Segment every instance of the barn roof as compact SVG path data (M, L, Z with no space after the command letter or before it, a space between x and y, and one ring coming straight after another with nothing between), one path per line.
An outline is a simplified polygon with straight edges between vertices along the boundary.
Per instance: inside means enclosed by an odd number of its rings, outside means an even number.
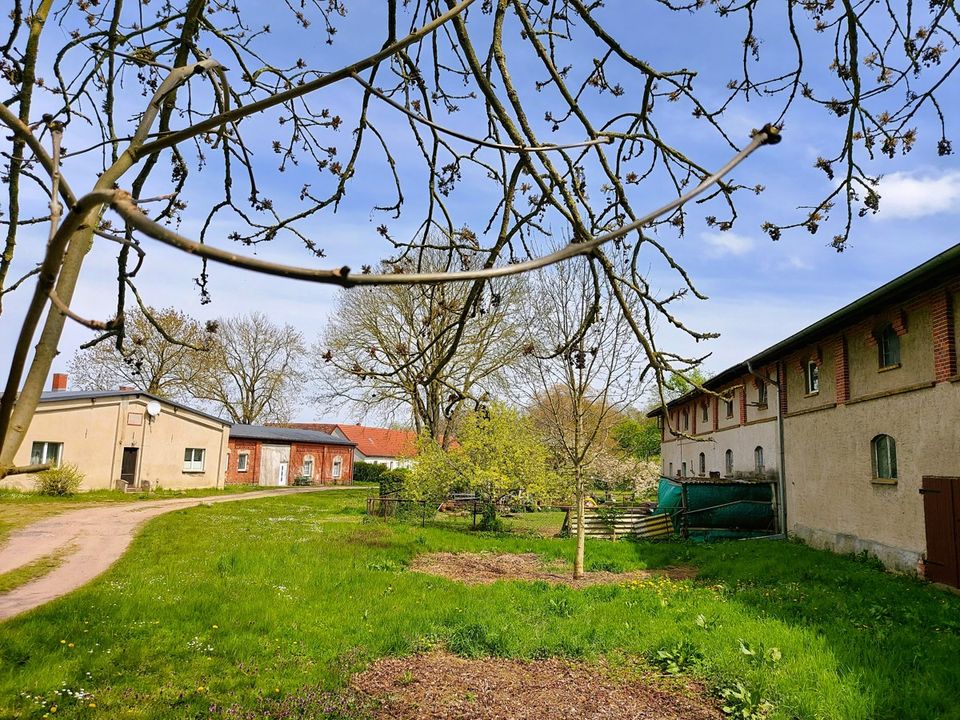
M46 391L41 394L40 403L75 400L90 400L129 397L142 397L151 400L213 420L227 426L229 422L217 416L202 411L184 404L137 389L127 390L73 391L69 390L57 391Z
M240 439L252 439L284 443L291 442L351 446L355 444L349 440L345 440L320 431L296 428L273 426L234 424L231 428L230 437Z

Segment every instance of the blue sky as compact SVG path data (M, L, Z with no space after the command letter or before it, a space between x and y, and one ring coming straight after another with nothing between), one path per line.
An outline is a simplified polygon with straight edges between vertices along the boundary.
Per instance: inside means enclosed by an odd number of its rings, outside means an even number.
M883 173L881 212L856 224L848 249L840 255L828 246L833 233L825 227L816 235L794 231L774 243L759 228L765 219L783 222L797 219L796 205L816 200L829 188L825 176L811 166L819 155L833 154L844 121L819 108L799 104L787 119L782 144L757 151L733 176L744 185L762 184L768 189L759 196L742 193L736 227L722 234L701 221L707 210L694 208L684 237L660 230L658 236L710 300L685 300L676 312L694 329L720 331L720 339L696 345L660 323L659 346L691 354L713 353L704 366L714 373L772 344L958 242L955 228L960 210L960 166L954 157L939 158L935 152L938 136L926 117L919 118L920 142L909 155L865 163L868 172ZM423 176L404 118L394 109L380 105L372 115L396 155L408 195L403 217L392 221L371 208L390 196L383 161L372 145L361 157L357 182L338 212L319 215L300 226L327 251L325 260L313 260L297 241L288 237L256 250L265 257L284 262L331 266L372 264L389 252L375 230L383 221L400 237L417 226L423 204L416 181ZM336 301L337 289L258 276L225 267L210 267L211 305L201 305L193 281L200 267L195 259L149 244L149 256L139 282L142 294L152 306L174 305L202 319L259 310L301 329L310 341L319 334ZM612 0L598 14L627 49L662 68L696 68L701 96L717 100L740 63L740 21L720 20L714 13L671 13L647 3ZM280 67L301 57L326 70L378 49L382 41L383 2L353 2L332 47L324 44L317 25L306 31L284 22L279 12L262 19L262 4L243 12L248 24L273 23L273 31L260 47ZM101 242L87 259L73 309L91 317L109 317L116 271L113 247ZM276 174L277 158L263 142L254 150L264 192L287 209L295 209L302 183L323 181L303 167ZM685 111L676 111L663 130L706 166L719 166L731 153ZM458 222L481 228L496 198L493 188L470 170L448 201ZM208 207L216 200L217 166L214 160L206 171L192 175L180 232L195 235ZM757 21L761 43L761 67L772 67L789 57L789 47L781 45L780 4L764 4ZM345 152L359 95L354 85L333 86L312 100L344 116L344 129L328 135ZM731 106L724 121L739 140L774 117L774 104L753 101ZM20 291L6 300L0 323L0 367L5 367L28 296ZM829 38L806 32L803 37L810 77L826 88ZM65 171L77 192L89 188L99 168L90 155L66 162ZM53 371L64 371L78 345L90 337L90 331L69 322ZM45 240L44 229L24 228L17 268L30 268ZM477 136L485 132L483 117L466 110L440 120ZM652 208L671 197L668 187L648 184L636 193L634 207ZM678 277L652 256L648 278L666 294L678 286ZM245 122L247 135L257 140L276 136L275 116ZM622 108L610 95L594 97L588 93L581 104L589 114ZM66 146L82 147L93 135L77 121L69 126ZM335 410L305 404L298 418L348 419ZM949 129L958 127L958 92L943 94ZM552 105L549 96L527 93L533 119ZM519 57L512 70L519 85L538 76ZM568 59L578 68L588 63L597 47L583 46ZM229 248L230 221L215 225L220 244ZM142 101L137 91L123 98L132 115ZM168 172L158 170L155 190L164 193ZM628 99L634 96L633 80L625 73L622 78ZM562 129L548 140L581 140Z

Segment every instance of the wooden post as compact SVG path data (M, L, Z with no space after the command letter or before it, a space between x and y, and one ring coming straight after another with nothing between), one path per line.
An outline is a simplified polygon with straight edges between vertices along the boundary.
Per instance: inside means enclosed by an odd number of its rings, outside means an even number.
M687 486L681 482L682 517L681 524L682 534L685 539L689 539L688 518L687 512L688 510Z

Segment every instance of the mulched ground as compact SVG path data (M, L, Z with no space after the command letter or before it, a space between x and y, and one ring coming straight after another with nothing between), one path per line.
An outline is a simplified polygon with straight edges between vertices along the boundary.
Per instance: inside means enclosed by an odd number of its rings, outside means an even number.
M587 572L584 577L574 580L571 567L561 564L545 565L538 555L531 553L517 554L469 553L438 552L416 555L410 564L409 570L456 580L468 584L487 584L502 580L512 580L545 581L552 584L564 584L577 588L600 584L612 584L659 575L675 579L688 579L696 576L696 568L676 567L647 571L643 570L620 573L601 571Z
M514 720L721 720L720 704L696 684L684 684L648 673L611 669L604 665L585 665L554 659L527 662L494 658L469 660L442 651L403 658L386 658L378 661L351 680L351 689L380 706L372 712L376 720L490 720L507 718Z

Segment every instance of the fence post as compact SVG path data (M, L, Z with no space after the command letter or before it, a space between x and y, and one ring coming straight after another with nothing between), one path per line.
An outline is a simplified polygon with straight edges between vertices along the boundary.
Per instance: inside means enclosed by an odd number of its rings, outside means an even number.
M478 500L474 499L472 505L472 529L476 529L477 505L477 501Z
M422 527L426 528L425 527L426 504L426 501L421 501L422 507Z

